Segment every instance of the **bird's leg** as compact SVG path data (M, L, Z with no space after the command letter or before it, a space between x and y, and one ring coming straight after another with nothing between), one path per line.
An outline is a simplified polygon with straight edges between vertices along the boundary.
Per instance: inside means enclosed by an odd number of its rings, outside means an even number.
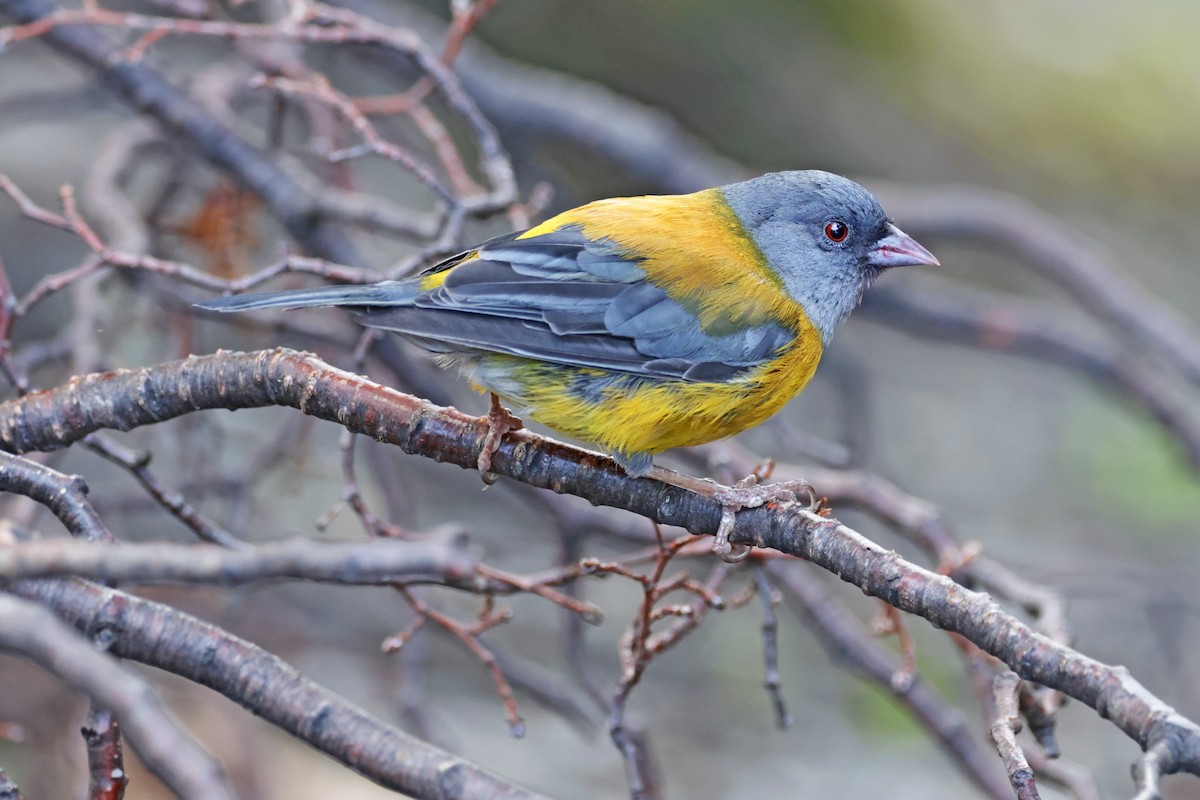
M502 406L499 397L494 393L490 393L490 406L488 412L483 418L488 424L488 431L484 439L477 463L483 482L489 485L493 484L498 478L490 471L493 456L500 446L504 435L512 431L521 429L524 422Z
M733 532L736 513L742 509L755 508L769 503L796 500L798 492L808 494L811 502L816 503L813 487L806 481L801 480L767 484L759 484L759 475L753 474L731 486L724 486L710 479L691 476L655 465L645 476L716 500L722 507L721 521L714 537L712 551L727 563L738 563L747 557L751 549L750 545L735 545L729 541Z

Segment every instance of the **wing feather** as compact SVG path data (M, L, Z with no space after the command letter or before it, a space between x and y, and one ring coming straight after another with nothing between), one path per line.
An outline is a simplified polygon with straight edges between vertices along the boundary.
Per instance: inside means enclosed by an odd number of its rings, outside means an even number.
M611 242L588 240L576 226L566 226L533 237L505 236L487 242L471 253L451 260L444 282L404 304L371 306L355 310L363 324L395 331L438 353L499 353L569 365L641 375L709 382L729 381L771 358L795 339L795 333L779 324L752 325L719 337L705 332L695 314L649 280L636 259L623 255Z

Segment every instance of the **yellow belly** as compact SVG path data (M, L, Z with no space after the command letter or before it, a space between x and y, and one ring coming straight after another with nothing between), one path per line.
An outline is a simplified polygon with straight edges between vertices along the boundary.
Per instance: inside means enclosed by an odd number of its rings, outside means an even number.
M819 336L803 336L774 360L747 372L741 379L725 383L701 383L676 380L642 378L591 369L560 366L504 356L489 357L465 366L472 382L519 406L530 418L569 436L595 444L608 452L622 454L659 453L671 448L696 445L727 437L764 422L804 388L814 373L821 355Z

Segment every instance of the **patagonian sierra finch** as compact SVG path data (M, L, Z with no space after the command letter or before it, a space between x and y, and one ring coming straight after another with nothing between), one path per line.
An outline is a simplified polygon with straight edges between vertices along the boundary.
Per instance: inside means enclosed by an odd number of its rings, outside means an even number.
M491 431L479 460L485 474L503 433L519 422L501 410L497 395L552 429L603 448L632 476L649 476L715 497L727 510L714 550L729 558L733 512L780 497L771 487L725 487L653 466L653 456L670 448L701 444L736 434L769 418L808 384L837 324L858 304L865 289L888 267L939 263L931 253L889 221L874 196L852 180L822 171L789 171L685 195L602 199L564 212L528 230L494 238L405 280L220 297L198 305L216 311L333 306L351 307L360 323L394 332L459 368L473 384L492 393Z

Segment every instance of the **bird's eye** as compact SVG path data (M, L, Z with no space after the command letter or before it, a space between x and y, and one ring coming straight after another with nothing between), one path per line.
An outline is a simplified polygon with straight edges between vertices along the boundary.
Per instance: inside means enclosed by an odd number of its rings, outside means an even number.
M835 243L841 243L847 238L849 231L848 226L843 222L839 220L835 220L828 223L824 228L824 232L828 239Z

